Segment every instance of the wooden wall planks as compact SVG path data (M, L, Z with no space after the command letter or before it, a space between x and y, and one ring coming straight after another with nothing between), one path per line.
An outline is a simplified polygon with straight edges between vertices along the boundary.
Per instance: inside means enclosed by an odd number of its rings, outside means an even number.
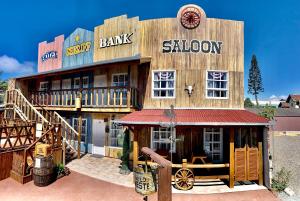
M94 41L94 33L91 31L80 28L76 28L74 32L70 34L70 36L65 39L63 47L63 68L67 67L83 65L84 64L93 63ZM78 45L75 49L76 53L71 55L67 54L67 49L77 45ZM83 48L79 46L87 42L90 45L88 49L85 49L86 46L83 47L84 50L81 49ZM82 51L83 52L78 52L78 51Z
M42 41L44 42L39 43L38 50L38 72L50 71L51 70L60 69L62 66L62 50L64 39L64 35L61 35L54 38L56 39L52 42L47 43L47 41ZM43 61L42 57L46 54L53 51L56 52L54 57L49 58Z

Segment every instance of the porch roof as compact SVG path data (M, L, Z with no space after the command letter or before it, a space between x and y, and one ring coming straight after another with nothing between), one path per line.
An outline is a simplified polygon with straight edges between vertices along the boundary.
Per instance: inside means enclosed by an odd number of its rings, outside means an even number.
M249 125L264 126L269 125L268 120L264 118L246 110L240 109L174 109L175 116L174 121L176 125L180 125L184 126L187 125L206 126L210 125L215 126L232 126L236 125L243 126L251 126ZM170 124L170 118L166 114L170 110L158 109L143 109L140 111L136 111L132 113L128 114L119 120L115 120L116 123L127 125L161 125Z
M111 64L121 63L128 62L139 62L140 64L150 62L151 58L152 57L141 57L141 55L139 54L137 55L129 57L119 58L118 58L91 63L80 65L68 67L62 67L58 69L46 71L30 74L17 77L14 78L17 79L25 79L41 76L57 75L59 73L71 72L75 70L85 70L88 68L93 68L99 66L103 66Z

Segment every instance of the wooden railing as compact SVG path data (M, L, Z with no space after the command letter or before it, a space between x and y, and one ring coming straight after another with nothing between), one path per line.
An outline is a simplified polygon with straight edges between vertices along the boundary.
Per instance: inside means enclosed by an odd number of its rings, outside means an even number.
M55 111L49 111L47 110L41 105L33 99L29 101L33 102L32 103L40 108L40 113L52 124L54 124L59 123L61 126L62 135L64 140L63 143L64 146L66 142L74 151L76 151L76 148L75 148L77 144L80 144L80 142L77 142L79 133L60 115Z
M13 124L4 124L4 121L0 126L0 153L3 152L13 151L21 149L23 149L34 141L36 140L35 130L37 125L33 122L29 123L23 121L21 122L18 121Z
M21 92L20 90L16 89L12 90L7 90L6 92L5 103L5 107L7 108L12 107L13 110L21 113L21 118L24 117L26 118L26 121L33 121L37 123L40 123L44 126L42 127L47 127L49 123L49 121L32 105L25 97Z
M14 111L19 111L25 116L28 121L42 124L43 129L44 131L48 129L50 125L58 124L56 123L61 124L61 130L63 133L64 142L67 142L71 148L76 152L75 145L77 143L80 144L80 142L78 143L78 132L70 125L56 112L51 112L44 109L39 103L39 102L34 99L29 102L24 96L18 89L13 89L15 90L9 90L7 91L5 101L6 107L12 107ZM35 106L39 106L39 111L31 104L32 102Z
M31 92L31 98L40 105L45 106L54 106L71 107L75 107L75 101L76 97L81 97L81 103L82 107L138 107L138 92L136 88L122 87L94 87L96 88L72 89L55 90L45 91L35 91ZM34 102L31 103L34 104Z
M24 156L23 158L24 164L22 168L23 176L30 174L30 170L33 166L34 156L34 151L35 145L39 142L40 142L51 145L50 146L52 151L57 148L61 148L62 147L62 143L61 138L62 140L61 131L61 125L59 124L53 124L47 130L43 132L42 136L37 139L27 147L24 151Z

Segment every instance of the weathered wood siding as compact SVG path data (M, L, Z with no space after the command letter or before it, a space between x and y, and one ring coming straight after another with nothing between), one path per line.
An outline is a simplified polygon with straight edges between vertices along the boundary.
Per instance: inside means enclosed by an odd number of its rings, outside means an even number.
M164 19L146 20L140 22L140 28L141 38L140 51L142 56L151 56L150 72L147 82L147 86L145 94L144 108L164 108L168 107L172 104L176 107L194 107L229 108L243 108L244 92L244 37L243 22L227 20L207 18L205 25L199 27L191 30L183 28L177 18L168 18ZM208 40L223 41L221 54L189 53L162 53L163 41L171 39L185 39L189 41L193 39L200 40ZM172 99L154 99L151 97L152 93L152 70L176 70L176 98ZM229 95L228 99L212 99L206 98L206 74L207 70L221 70L228 71L229 75ZM193 93L190 98L185 90L185 85L195 85Z
M38 50L38 72L51 71L49 70L60 69L62 66L62 50L64 39L64 35L61 35L54 38L56 39L52 42L47 43L47 41L42 41L44 42L39 43ZM56 56L51 58L49 58L43 61L42 57L46 54L50 52L52 51L56 52Z
M104 24L96 27L94 33L95 33L94 58L94 62L106 60L115 59L134 56L139 54L139 39L140 35L139 30L139 18L137 17L127 19L127 15L123 15L118 17L107 19L104 22ZM133 43L113 46L109 47L101 48L100 45L100 39L102 39L117 36L124 34L130 34L134 34L130 38Z
M63 47L63 68L68 67L76 66L86 64L92 63L93 62L94 42L94 33L91 31L80 28L77 28L74 32L70 34L70 36L65 39ZM86 44L87 42L89 46L86 50L86 46L84 46L82 52L78 52L70 54L67 51L68 48L72 47L78 51L78 49L82 44Z

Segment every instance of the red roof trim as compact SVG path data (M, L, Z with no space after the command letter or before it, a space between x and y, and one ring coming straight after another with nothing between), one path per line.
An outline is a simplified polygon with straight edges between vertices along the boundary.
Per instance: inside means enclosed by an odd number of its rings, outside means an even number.
M176 125L238 125L269 125L268 120L264 118L246 110L236 110L214 109L175 109L176 116L175 121ZM129 114L118 120L114 120L118 123L125 124L141 124L157 125L166 124L170 123L170 119L164 115L164 109L142 109L144 110L134 112Z

